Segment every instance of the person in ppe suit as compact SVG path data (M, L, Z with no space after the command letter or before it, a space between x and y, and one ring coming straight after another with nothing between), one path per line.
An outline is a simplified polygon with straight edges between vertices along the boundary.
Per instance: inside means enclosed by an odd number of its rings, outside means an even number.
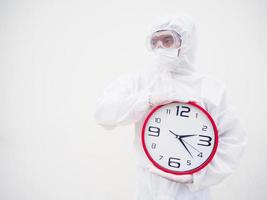
M148 37L148 43L153 59L153 63L141 72L118 78L110 85L106 89L103 95L99 99L95 113L95 118L98 124L106 128L112 128L119 126L131 124L135 124L135 137L134 144L136 149L138 177L138 185L137 200L207 200L211 199L209 191L209 187L218 183L233 172L240 160L246 141L246 134L240 122L234 107L229 101L223 83L210 77L197 72L194 66L196 46L196 28L191 18L187 16L179 16L175 17L163 18L153 25ZM179 101L183 102L194 101L208 111L217 125L219 137L219 143L216 154L211 162L203 169L191 175L175 175L164 172L153 166L146 156L142 148L141 139L141 131L144 120L151 109L160 104L169 103L173 101Z

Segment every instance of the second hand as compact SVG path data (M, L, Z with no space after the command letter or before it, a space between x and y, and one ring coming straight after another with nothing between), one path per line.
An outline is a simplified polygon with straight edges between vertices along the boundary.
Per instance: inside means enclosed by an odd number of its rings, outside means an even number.
M203 153L201 152L193 146L184 140L182 138L181 140L187 144L200 153Z

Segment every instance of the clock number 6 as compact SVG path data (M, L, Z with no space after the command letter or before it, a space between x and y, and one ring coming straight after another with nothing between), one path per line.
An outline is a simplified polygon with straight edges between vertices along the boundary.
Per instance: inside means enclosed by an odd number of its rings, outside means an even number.
M159 137L160 133L160 129L158 127L150 126L149 125L148 131L152 133L147 134L150 136L152 136Z
M170 157L168 163L168 164L170 167L179 168L180 167L180 163L176 161L179 161L181 159L177 158Z
M177 110L176 115L179 116L180 115L182 117L188 117L190 116L185 114L190 112L190 107L185 106L181 106L182 109L184 109L180 111L180 106L176 106L177 108Z

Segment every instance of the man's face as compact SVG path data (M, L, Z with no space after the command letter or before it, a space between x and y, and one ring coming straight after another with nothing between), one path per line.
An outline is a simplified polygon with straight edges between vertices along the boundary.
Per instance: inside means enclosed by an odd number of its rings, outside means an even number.
M158 31L152 34L150 43L151 47L152 50L158 48L169 48L178 49L181 45L181 40L179 34L178 35L175 31L165 30L160 30L162 31Z

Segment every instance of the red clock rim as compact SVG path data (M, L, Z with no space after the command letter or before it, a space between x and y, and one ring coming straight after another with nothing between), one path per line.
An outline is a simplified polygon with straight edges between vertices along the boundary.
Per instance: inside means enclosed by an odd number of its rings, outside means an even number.
M176 175L181 175L192 174L199 171L205 167L210 163L214 156L216 152L218 145L218 130L216 125L213 119L209 113L203 108L195 102L191 102L193 101L187 102L174 101L166 104L160 105L159 105L152 109L146 118L143 124L141 137L143 149L145 153L154 166L163 171L167 173L170 173ZM163 167L156 162L154 160L151 156L146 147L145 142L145 129L148 121L153 114L160 108L164 106L172 103L176 103L189 104L198 108L199 109L207 116L211 123L212 124L215 136L215 141L213 149L209 157L203 164L198 167L191 170L186 171L182 172L178 172L172 171Z

